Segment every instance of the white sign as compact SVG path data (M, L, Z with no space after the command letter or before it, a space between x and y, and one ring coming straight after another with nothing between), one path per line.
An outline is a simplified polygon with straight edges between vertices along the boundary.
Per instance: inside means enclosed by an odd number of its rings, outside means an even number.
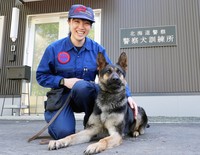
M149 27L139 28L121 29L120 32L120 48L140 47L159 46L171 46L176 45L176 26L160 26L158 27Z

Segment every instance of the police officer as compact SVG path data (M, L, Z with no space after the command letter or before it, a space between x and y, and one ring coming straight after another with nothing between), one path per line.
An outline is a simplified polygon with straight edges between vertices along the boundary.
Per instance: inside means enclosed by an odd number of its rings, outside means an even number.
M37 70L36 77L37 81L41 86L55 89L62 86L66 87L69 91L63 95L63 104L66 99L70 91L72 95L72 98L70 102L62 111L54 122L49 126L48 131L51 136L55 139L59 139L71 134L75 133L75 121L74 112L85 112L84 121L84 125L85 125L92 111L95 99L97 95L98 91L98 85L90 81L94 81L97 74L97 65L96 60L98 52L102 52L108 62L111 63L105 50L102 46L87 37L92 25L95 21L94 18L94 14L92 9L83 5L78 4L76 5L72 5L69 11L68 23L70 28L70 33L67 37L54 42L47 47L41 60ZM128 86L126 91L128 98L129 105L136 110L136 116L137 114L137 108L136 104L130 96L131 95ZM53 111L45 110L44 116L46 121L49 122L54 115L56 114L57 110Z

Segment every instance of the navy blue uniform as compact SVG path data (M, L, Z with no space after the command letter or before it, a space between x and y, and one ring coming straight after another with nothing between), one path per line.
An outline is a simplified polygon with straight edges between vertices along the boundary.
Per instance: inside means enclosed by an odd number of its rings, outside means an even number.
M84 80L79 81L75 84L71 90L72 94L72 100L68 106L61 112L57 119L53 122L49 128L49 132L51 136L55 139L59 139L64 137L70 134L75 133L75 120L73 112L85 112L84 123L86 123L92 111L95 99L98 92L98 85L90 81L94 81L97 74L97 65L96 60L98 52L102 52L106 59L108 63L112 63L108 57L104 48L100 45L94 41L86 37L85 43L79 51L77 49L70 40L70 37L66 37L53 43L47 47L39 65L36 74L36 78L39 84L44 87L55 88L59 88L60 80L64 78L79 78ZM45 111L45 119L48 123L57 111L49 112L51 111ZM127 87L126 92L129 97L130 93L128 86ZM67 98L68 94L66 94L63 101Z

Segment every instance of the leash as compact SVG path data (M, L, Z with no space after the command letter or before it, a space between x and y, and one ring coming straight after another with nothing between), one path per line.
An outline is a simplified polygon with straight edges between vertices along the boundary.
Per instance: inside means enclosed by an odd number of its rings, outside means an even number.
M52 124L61 112L64 108L65 106L69 104L71 97L72 96L71 93L70 93L67 98L66 100L62 106L57 112L47 125L44 127L37 133L30 138L29 137L28 142L30 142L36 139L42 138L39 136Z

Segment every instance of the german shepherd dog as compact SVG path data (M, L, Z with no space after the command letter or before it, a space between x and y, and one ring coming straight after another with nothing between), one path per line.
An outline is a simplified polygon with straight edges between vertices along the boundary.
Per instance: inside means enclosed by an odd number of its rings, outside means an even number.
M134 119L134 111L128 106L125 88L126 84L125 76L127 67L127 55L123 52L120 56L117 65L111 65L107 63L103 55L99 52L97 60L99 75L99 82L100 90L97 97L92 114L90 116L85 129L79 132L58 140L52 140L49 142L48 149L53 150L77 144L88 142L96 135L100 133L105 130L108 131L108 136L101 139L97 142L89 145L84 152L86 155L99 153L109 148L112 148L121 144L124 133L131 134L133 136L137 136L144 133L144 131L147 126L148 119L146 114L143 108L138 107L138 112L137 119Z

